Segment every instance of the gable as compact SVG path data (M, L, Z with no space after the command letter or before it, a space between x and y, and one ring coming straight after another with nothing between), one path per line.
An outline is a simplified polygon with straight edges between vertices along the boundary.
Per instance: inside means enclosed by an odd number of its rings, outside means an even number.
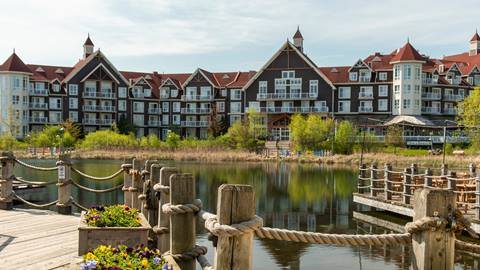
M356 71L360 70L367 69L371 71L372 71L370 67L370 66L367 65L363 60L359 59L348 71L350 72L351 71Z
M198 69L193 73L192 73L190 77L183 83L183 88L190 86L204 86L208 84L209 85L213 87L211 88L215 88L216 86L212 80L213 78L209 78L206 73L201 70L202 69Z

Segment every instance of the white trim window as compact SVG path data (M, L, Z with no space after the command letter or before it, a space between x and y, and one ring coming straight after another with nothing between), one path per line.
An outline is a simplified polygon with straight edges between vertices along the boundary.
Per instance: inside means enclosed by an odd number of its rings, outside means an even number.
M230 95L230 99L233 100L241 100L242 96L241 89L231 89Z
M178 95L178 89L174 88L175 89L171 89L170 94L170 95L172 98L176 98Z
M351 97L351 88L349 87L339 87L338 90L338 98L341 99L350 99Z
M381 97L387 97L388 95L388 85L379 85L378 88L378 96Z
M170 95L170 88L168 87L162 87L160 90L160 98L165 98L165 99L169 97Z
M126 111L127 107L126 109L127 105L126 100L119 100L118 103L118 110L121 111Z
M251 109L252 109L257 112L261 111L260 110L260 102L254 101L250 101L249 104L248 108Z
M180 125L180 122L181 118L179 114L173 114L172 117L172 124L175 125Z
M295 71L282 71L282 78L287 79L295 78Z
M133 112L138 113L144 113L144 103L142 102L134 102L133 105Z
M126 87L119 87L118 89L119 95L118 93L119 98L126 98L127 96L127 91Z
M74 122L78 122L78 111L69 111L69 119Z
M387 79L387 72L379 72L378 80L381 81L386 81Z
M400 92L400 85L395 85L394 88L394 94L399 94Z
M163 115L162 116L162 125L169 125L169 115L167 114Z
M394 109L399 109L400 100L399 99L395 99L394 102Z
M60 85L58 84L53 84L52 88L53 86L53 91L56 92L60 92Z
M169 102L162 102L162 112L169 112Z
M278 94L286 94L286 81L283 79L275 79L275 93Z
M217 102L216 105L216 109L218 113L224 113L225 111L225 102L221 101L222 102Z
M371 86L361 86L360 88L359 97L362 98L373 98L373 87Z
M233 113L241 113L241 102L231 102L230 105L230 112Z
M309 83L309 96L314 98L318 97L318 80L310 80Z
M76 96L78 95L78 85L76 84L69 84L68 87L69 91L69 95Z
M259 81L259 93L264 94L266 94L268 90L268 81Z
M388 99L378 99L378 111L387 111L388 109Z
M78 109L78 98L69 98L69 109Z
M400 75L401 71L400 64L399 66L398 64L394 66L394 80L398 80L400 79Z
M411 100L409 99L404 99L403 102L403 108L405 109L409 109L411 106Z
M342 100L344 101L338 101L338 112L343 112L345 113L350 112L351 108L350 110L350 101Z
M223 89L220 91L220 95L223 97L226 97L227 95L227 89Z
M358 73L356 72L349 72L349 80L352 81L357 81L358 79Z
M403 79L408 80L410 80L412 77L412 68L410 64L406 64L404 67L404 74Z
M173 102L172 105L172 111L175 112L175 113L180 112L181 106L180 102Z

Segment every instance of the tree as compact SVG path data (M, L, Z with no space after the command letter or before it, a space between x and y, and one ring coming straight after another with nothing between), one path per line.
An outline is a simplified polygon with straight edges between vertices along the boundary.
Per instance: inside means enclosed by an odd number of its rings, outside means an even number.
M262 139L266 137L266 127L264 119L261 115L254 111L249 110L245 119L237 121L231 125L231 126L228 130L227 135L229 139L238 148L253 150L257 149L258 146L263 143Z
M387 128L385 136L385 143L387 146L390 145L394 146L394 152L396 155L396 148L399 147L403 146L403 129L399 126L396 125L392 125Z
M62 123L62 125L65 131L67 132L76 140L82 137L83 133L82 128L79 124L74 122L69 118L70 119L68 119Z
M339 123L336 133L335 138L335 152L337 153L344 154L348 154L352 153L355 139L357 134L357 131L353 125L348 121L343 121Z
M324 119L317 115L310 115L307 117L297 114L291 117L291 121L289 126L290 130L290 136L296 149L301 151L310 150L329 149L331 140L333 139L335 124L334 120L330 118Z
M289 126L290 132L290 138L294 146L297 151L305 151L307 146L307 141L308 141L305 130L306 130L306 122L305 117L299 114L296 114L291 117L291 121Z
M123 134L127 134L134 133L135 135L137 128L133 124L129 122L125 115L121 115L119 120L117 124L116 125L117 130L118 128L118 133Z
M174 132L170 130L168 130L167 135L166 142L167 146L168 146L172 148L176 148L179 146L180 140L181 139L179 135Z
M469 133L470 134L471 146L474 150L480 150L480 136L479 132L480 122L480 87L477 87L471 92L469 96L465 98L463 102L459 103L458 107L459 111L457 118L460 123L465 126Z

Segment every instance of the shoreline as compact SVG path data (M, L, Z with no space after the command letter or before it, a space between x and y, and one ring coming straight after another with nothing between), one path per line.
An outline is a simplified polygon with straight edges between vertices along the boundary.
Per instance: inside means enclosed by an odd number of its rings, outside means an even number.
M209 163L218 162L275 162L282 161L286 162L313 163L329 165L344 165L357 167L360 164L361 156L358 152L350 155L338 155L322 157L309 156L291 157L283 157L279 158L272 156L268 157L251 152L239 150L211 149L194 148L192 149L162 150L131 149L125 150L116 149L106 150L75 150L70 153L72 159L108 159L123 160L135 157L142 159L173 160L176 161L192 161ZM368 165L374 163L380 166L387 162L395 167L406 166L415 163L421 168L440 168L443 159L442 155L427 155L407 156L384 153L364 153L362 162ZM480 166L480 155L446 155L446 163L451 168L467 168L472 163ZM50 156L44 157L34 156L24 151L15 151L15 156L19 158L35 158L42 159L55 158Z

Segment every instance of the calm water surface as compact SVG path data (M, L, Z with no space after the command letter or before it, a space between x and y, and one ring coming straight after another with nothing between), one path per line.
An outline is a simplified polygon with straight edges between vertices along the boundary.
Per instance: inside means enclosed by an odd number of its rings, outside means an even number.
M352 218L352 212L357 210L357 206L352 202L352 194L355 190L357 172L349 168L334 168L311 164L271 163L228 163L208 164L185 162L162 162L166 165L175 166L182 172L193 173L197 180L197 193L207 211L215 212L218 186L225 183L249 184L255 188L256 196L257 214L264 218L265 226L316 232L343 233L382 233L389 232L384 229L367 224ZM343 247L286 242L254 238L254 254L253 261L254 269L410 269L410 249L406 247ZM75 167L88 174L98 176L106 176L119 169L122 162L114 160L81 160L73 162ZM120 190L104 194L96 194L77 190L74 186L71 195L83 205L88 206L101 203L123 203L123 194ZM27 192L22 195L29 199L41 202L50 202L57 198L55 185L50 187ZM35 172L18 166L14 174L35 181L56 179L56 172ZM73 172L73 178L84 185L98 189L104 189L123 182L122 176L107 182L85 181ZM457 269L477 269L480 261L472 256L458 255ZM213 263L213 254L211 245L206 239L206 233L198 223L198 242L209 247L208 259ZM27 160L31 164L50 166L55 165L53 160Z

